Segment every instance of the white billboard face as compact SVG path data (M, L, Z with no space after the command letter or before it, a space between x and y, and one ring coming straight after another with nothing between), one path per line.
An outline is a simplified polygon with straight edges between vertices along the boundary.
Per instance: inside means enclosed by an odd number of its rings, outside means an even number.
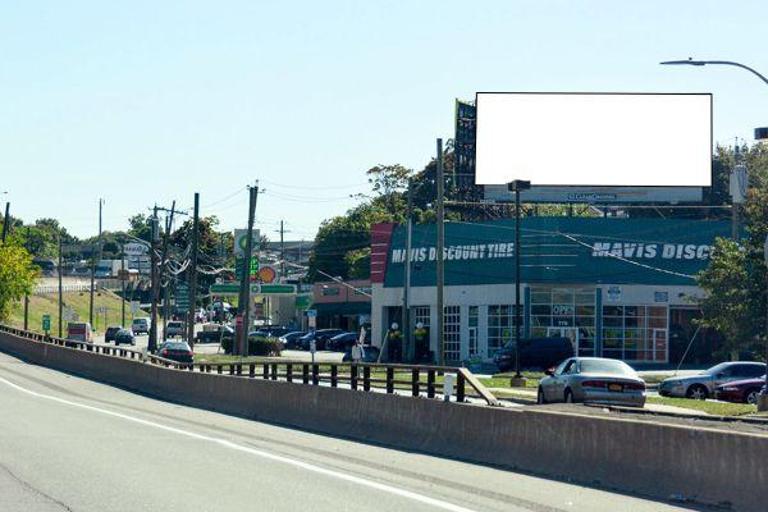
M533 186L654 187L710 187L712 148L711 94L616 94L546 93L477 93L476 163L476 184L504 184L516 179L530 180Z

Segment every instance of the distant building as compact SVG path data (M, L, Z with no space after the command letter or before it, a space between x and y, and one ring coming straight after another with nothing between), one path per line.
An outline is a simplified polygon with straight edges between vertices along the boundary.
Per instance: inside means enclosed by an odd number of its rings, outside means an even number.
M371 280L352 280L342 283L331 281L313 283L313 308L317 313L317 328L339 328L351 331L355 331L361 327L370 324L371 318Z

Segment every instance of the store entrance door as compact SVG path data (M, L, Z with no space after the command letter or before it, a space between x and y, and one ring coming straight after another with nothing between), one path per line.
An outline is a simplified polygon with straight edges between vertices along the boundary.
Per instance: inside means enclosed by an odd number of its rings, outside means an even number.
M574 327L547 327L547 337L564 337L570 339L573 347L574 355L579 356L579 330Z

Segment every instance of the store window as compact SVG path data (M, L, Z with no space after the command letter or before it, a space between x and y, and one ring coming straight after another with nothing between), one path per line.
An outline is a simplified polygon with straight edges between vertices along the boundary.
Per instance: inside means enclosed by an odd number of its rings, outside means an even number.
M515 326L516 318L514 313L515 309L515 305L488 305L488 333L487 340L488 344L487 357L493 357L496 351L514 338L515 334Z
M532 338L552 337L560 336L569 338L573 344L575 353L581 356L595 356L595 307L596 291L591 288L565 288L531 287L531 325L530 334Z
M460 318L460 306L457 305L453 306L444 306L444 325L443 340L444 360L447 361L455 362L460 360L460 339L461 341L460 330L461 325Z
M411 316L414 328L420 321L424 326L424 327L429 328L430 324L430 306L415 306L410 310L412 311Z
M617 306L612 305L603 307L603 357L607 357L631 361L666 362L668 358L668 309L664 306L626 305Z
M469 344L468 348L469 352L469 357L472 358L478 355L479 351L478 344L478 333L479 311L479 306L469 306L468 311L468 336Z

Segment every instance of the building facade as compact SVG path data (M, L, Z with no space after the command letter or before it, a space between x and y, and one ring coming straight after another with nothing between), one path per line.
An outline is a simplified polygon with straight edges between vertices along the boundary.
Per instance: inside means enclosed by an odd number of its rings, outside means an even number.
M522 336L529 338L564 336L570 339L578 355L618 358L634 364L666 364L678 347L670 347L670 339L687 342L692 320L699 313L694 301L703 294L695 282L695 274L707 266L716 236L728 237L731 228L729 222L671 219L621 219L554 217L532 217L521 220L521 304ZM447 362L458 363L471 359L490 361L496 351L515 337L515 271L514 220L477 223L446 223L443 354ZM375 225L372 235L372 324L374 344L380 344L390 323L401 322L406 258L411 262L411 285L409 289L410 324L405 331L412 333L416 322L435 327L437 320L435 279L436 275L435 225L414 226L410 258L405 257L405 228L388 224ZM430 347L436 355L438 344L436 329L430 329Z

